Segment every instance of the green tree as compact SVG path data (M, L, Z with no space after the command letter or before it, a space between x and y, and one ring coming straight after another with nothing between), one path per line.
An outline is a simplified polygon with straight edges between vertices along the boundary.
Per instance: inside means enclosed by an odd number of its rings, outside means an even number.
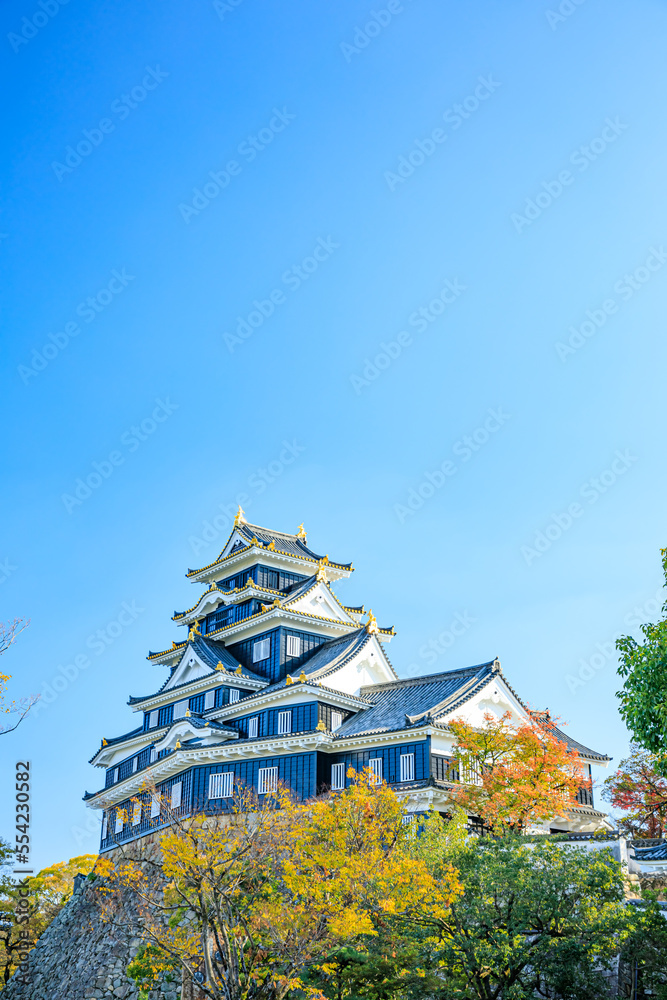
M620 655L618 673L624 680L623 686L617 695L620 701L620 712L635 740L656 756L656 768L662 774L667 776L667 600L662 609L664 618L655 624L647 624L640 626L645 641L639 642L629 635L618 639L616 645ZM667 548L661 551L663 570L667 587Z
M433 997L439 1000L521 1000L557 996L565 1000L586 1000L607 995L603 972L629 936L631 916L623 901L623 872L608 850L588 851L545 838L532 843L515 835L496 839L471 839L452 856L465 891L452 902L449 913L437 921L429 914L413 915L427 935L423 940L423 966L429 970ZM433 872L442 862L442 852L435 850Z

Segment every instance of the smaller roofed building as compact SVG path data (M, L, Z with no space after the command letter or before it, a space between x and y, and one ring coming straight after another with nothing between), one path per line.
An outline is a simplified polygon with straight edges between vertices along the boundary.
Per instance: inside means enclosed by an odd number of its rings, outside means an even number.
M518 721L530 712L507 681L497 658L472 667L400 680L385 651L394 628L380 627L371 611L342 604L332 586L353 572L352 564L333 561L309 548L303 525L292 535L247 523L240 508L231 534L215 561L186 575L204 590L190 609L172 615L187 637L161 652L149 653L148 660L168 672L163 684L153 694L129 697L129 705L138 716L138 725L123 735L104 739L90 762L105 771L104 787L83 797L89 806L102 811L101 852L147 835L169 824L169 815L223 814L232 808L235 784L241 782L263 796L285 782L301 800L346 787L348 769L368 768L391 785L404 801L407 816L433 808L446 812L452 787L460 780L455 764L455 737L448 724L457 717L481 726L486 711L499 716L509 710ZM595 809L590 788L579 794L579 805L566 816L553 819L552 830L590 832L611 827L607 815ZM557 730L558 737L578 751L591 776L592 765L606 766L610 760Z

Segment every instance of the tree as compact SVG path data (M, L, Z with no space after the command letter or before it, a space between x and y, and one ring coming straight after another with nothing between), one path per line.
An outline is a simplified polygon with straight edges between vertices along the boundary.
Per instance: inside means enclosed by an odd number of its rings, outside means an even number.
M6 734L16 729L23 720L39 696L31 696L18 702L5 703L5 688L12 675L0 674L0 714L19 714L18 720L14 725L5 727L0 726L0 735ZM8 623L0 623L0 655L5 654L21 632L29 625L29 621L20 618L16 618Z
M6 983L16 970L19 963L19 954L31 949L71 896L76 874L87 874L92 871L97 855L83 855L71 859L67 862L60 862L43 869L35 876L19 883L6 876L0 883L0 981ZM0 842L0 860L7 860L15 853L8 845ZM20 887L23 895L18 895Z
M562 845L547 836L532 844L523 837L512 835L488 839L472 837L453 856L464 890L453 902L441 920L424 913L422 923L429 936L424 940L424 965L432 970L434 987L431 995L441 1000L532 1000L536 997L559 997L565 1000L587 1000L608 995L603 974L630 934L632 916L624 904L623 871L607 849L588 852L579 847ZM434 871L441 862L436 851Z
M626 815L619 820L619 825L628 836L636 838L662 838L667 831L667 779L657 771L658 757L634 742L629 757L621 761L616 772L604 781L603 796L613 807L624 810Z
M586 784L579 755L568 749L548 713L531 713L525 721L515 724L507 711L500 719L490 713L484 714L484 726L476 729L464 720L456 720L449 724L458 739L456 755L462 784L453 790L452 799L455 804L481 819L487 828L496 833L524 831L529 824L547 821L567 812L568 808L575 805L578 790Z
M173 825L161 842L162 860L155 864L99 862L97 871L106 879L111 919L124 919L124 906L138 906L145 933L152 947L149 976L145 971L147 950L143 956L142 988L148 988L176 962L197 983L203 995L220 1000L280 1000L298 988L307 996L322 997L320 986L307 983L307 971L318 966L321 973L336 948L353 948L378 934L378 926L419 906L443 917L459 886L451 865L435 880L423 861L410 854L411 830L403 824L403 808L393 792L370 773L352 773L353 783L349 789L299 806L282 787L259 802L252 791L240 787L229 822L216 823L202 815L186 822L171 816Z
M645 624L640 627L645 640L639 643L631 636L623 636L617 640L616 647L620 654L618 670L618 675L626 680L617 695L620 701L620 712L635 740L656 756L656 767L660 773L667 776L667 681L667 600L662 609L664 618L656 624ZM662 565L667 587L667 549L661 549Z

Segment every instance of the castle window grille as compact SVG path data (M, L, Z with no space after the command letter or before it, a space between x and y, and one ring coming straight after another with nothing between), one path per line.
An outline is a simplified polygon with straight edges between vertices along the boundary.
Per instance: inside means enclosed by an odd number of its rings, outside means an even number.
M231 688L229 695L229 703L232 704L238 702L240 699L240 691L235 688Z
M210 774L209 780L208 799L233 798L234 772L232 771Z
M103 818L101 836L102 841L106 840L108 831L108 816L105 814Z
M343 720L342 712L331 711L331 730L335 731L341 727Z
M207 710L215 706L215 694L216 696L215 688L206 692L205 695L204 710Z
M174 712L173 716L174 720L184 718L188 709L189 700L184 700L174 704Z
M142 802L135 802L134 809L132 821L132 825L135 826L139 825L141 821L142 811Z
M278 767L270 767L268 768L260 768L258 772L258 795L277 791L278 773Z
M171 788L171 808L175 809L181 806L182 787L182 782L180 781L173 784Z
M284 735L292 733L292 711L278 712L278 735Z
M158 709L150 712L149 716L149 720L148 729L157 727L158 723L158 716L159 714Z
M249 719L248 726L248 738L257 738L258 734L259 724L259 718L260 717L256 716Z
M415 755L412 753L408 754L402 754L400 757L400 781L402 782L413 781L415 776Z
M151 802L150 817L155 818L160 815L161 807L161 802L159 793L151 795Z
M289 657L297 657L301 655L302 649L302 641L300 637L291 635L287 635L287 640L286 655Z
M331 790L343 790L345 787L345 767L344 763L339 763L331 765Z
M256 641L253 646L253 662L258 662L270 657L271 649L271 640L269 638Z
M381 783L383 775L383 761L381 757L377 758L371 758L368 762L368 766L371 772L373 782L377 784Z
M115 834L121 833L123 829L124 821L122 810L119 809L116 813L115 822Z

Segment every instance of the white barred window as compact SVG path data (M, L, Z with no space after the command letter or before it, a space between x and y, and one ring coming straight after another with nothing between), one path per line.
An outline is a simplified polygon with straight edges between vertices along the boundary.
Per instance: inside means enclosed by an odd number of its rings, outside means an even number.
M368 767L370 768L375 783L378 784L382 781L383 773L383 762L382 758L371 758L368 762Z
M402 754L400 757L400 781L402 782L413 781L415 774L415 756L413 752L409 754Z
M149 720L149 728L153 728L157 727L158 723L159 714L158 710L150 711Z
M161 802L159 793L157 794L153 794L151 798L151 804L150 817L153 818L160 816L161 806Z
M122 832L124 824L124 819L122 810L118 809L116 813L115 822L115 834Z
M103 818L101 836L102 842L107 838L108 826L108 816L105 814Z
M221 772L210 774L209 780L208 799L229 798L233 797L234 771Z
M151 747L150 752L150 763L154 763L157 758L157 751L155 747Z
M171 788L171 808L175 809L181 806L182 782L180 781L173 784Z
M248 738L256 738L258 735L259 722L259 718L260 717L256 716L249 719L248 724Z
M142 803L137 801L134 805L134 809L132 821L132 825L135 826L139 825L141 821L142 811Z
M297 657L301 655L302 649L302 642L301 637L289 635L287 637L287 642L286 655L289 657Z
M232 688L229 693L229 702L230 704L238 702L240 699L240 693L238 689Z
M263 794L276 791L278 779L278 767L270 767L268 768L260 768L258 774L258 794Z
M255 642L253 646L253 662L257 662L265 659L270 656L271 648L271 641L269 637Z
M137 771L138 767L138 757L134 757L133 759L132 768L132 772L134 773Z
M188 709L188 699L181 701L174 704L173 716L174 720L179 719L185 717L186 713Z
M292 731L292 712L290 711L278 712L278 734L281 735L290 734Z
M345 767L344 763L339 763L331 765L331 790L342 790L345 786Z
M331 730L335 731L341 727L343 720L342 713L336 711L332 711L331 716Z
M216 693L214 688L213 690L206 691L205 696L205 700L204 709L207 710L215 706L215 697Z

